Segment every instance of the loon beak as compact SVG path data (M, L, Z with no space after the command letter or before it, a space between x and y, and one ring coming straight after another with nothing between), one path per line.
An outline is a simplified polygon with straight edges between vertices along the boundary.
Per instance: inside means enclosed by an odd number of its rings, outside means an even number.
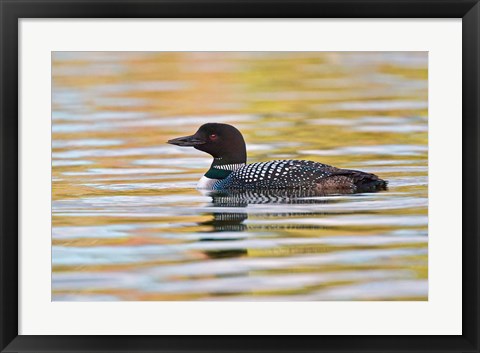
M167 143L179 146L193 146L205 144L206 142L205 140L197 138L194 134L190 136L181 137L173 139L167 141Z

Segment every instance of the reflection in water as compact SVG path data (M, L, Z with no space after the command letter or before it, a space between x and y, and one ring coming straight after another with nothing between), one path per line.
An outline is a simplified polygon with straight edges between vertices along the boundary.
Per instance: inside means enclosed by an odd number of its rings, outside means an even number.
M427 300L428 199L427 100L427 55L419 52L339 53L99 53L63 52L53 54L52 139L52 298L56 301L181 300L288 301L321 300ZM374 173L390 182L388 192L318 196L311 191L214 192L200 193L194 187L211 162L201 151L175 148L164 143L172 137L187 135L204 123L217 121L236 125L245 136L250 163L279 159L303 159Z
M311 199L307 198L319 195L315 190L268 190L250 191L230 190L228 191L209 191L204 193L212 198L212 206L217 207L231 207L240 208L245 207L249 204L298 204L321 203L329 203L334 200L325 200L317 198ZM213 227L209 232L237 232L248 231L248 227L243 222L248 219L248 212L239 212L229 213L215 212L207 215L212 216L211 220L200 222L199 225L205 225ZM227 250L207 251L205 253L209 258L232 257L238 257L248 255L248 249L231 249ZM263 229L267 229L270 231L292 229L299 229L298 225L270 225ZM225 241L240 240L244 238L223 238L219 237L211 238L206 238L198 239L201 241ZM289 213L264 213L263 217L278 217L283 218L293 215ZM306 213L303 215L311 215L316 213ZM302 214L295 213L297 216ZM257 226L256 231L260 230ZM307 227L311 229L312 225Z
M250 204L294 204L299 205L322 204L331 204L337 202L334 198L323 198L322 193L314 190L236 190L206 191L200 191L212 198L212 207L219 207L236 208L245 208ZM200 225L211 225L213 228L212 232L225 231L242 231L247 230L246 225L242 223L248 218L248 214L246 210L242 213L237 211L233 213L229 212L215 212L211 213L213 220L201 222ZM280 218L284 218L292 216L316 216L328 214L328 212L316 212L312 211L291 213L283 211L284 212L270 212L262 213L262 217ZM269 230L299 229L299 225L278 224L268 226ZM311 229L320 227L312 226L305 226ZM257 226L256 230L259 230Z
M212 196L212 205L222 207L245 207L249 204L298 204L321 203L331 203L335 200L331 198L322 198L322 196L327 196L331 194L325 194L320 191L314 190L283 190L234 190L212 191L207 192L206 195Z

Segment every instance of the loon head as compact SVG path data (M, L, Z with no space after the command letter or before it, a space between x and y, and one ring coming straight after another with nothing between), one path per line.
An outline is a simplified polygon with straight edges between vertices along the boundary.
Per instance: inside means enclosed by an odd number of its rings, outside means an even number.
M194 147L195 149L203 151L211 155L222 164L233 164L246 163L246 146L242 135L238 129L230 125L221 123L208 123L201 126L195 134L188 136L176 138L168 141L168 143L173 145Z

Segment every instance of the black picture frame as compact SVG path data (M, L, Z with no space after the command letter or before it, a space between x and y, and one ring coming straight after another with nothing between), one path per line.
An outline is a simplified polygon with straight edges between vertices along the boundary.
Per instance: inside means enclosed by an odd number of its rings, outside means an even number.
M478 192L479 122L480 6L477 0L234 0L100 0L96 1L82 0L0 0L1 24L1 35L0 154L1 211L0 215L1 235L0 348L2 352L338 352L479 352L479 289ZM318 18L462 18L463 140L463 232L462 236L463 300L462 316L463 334L458 336L252 336L247 338L242 336L32 336L18 335L18 223L19 219L18 160L18 20L22 18L136 18Z

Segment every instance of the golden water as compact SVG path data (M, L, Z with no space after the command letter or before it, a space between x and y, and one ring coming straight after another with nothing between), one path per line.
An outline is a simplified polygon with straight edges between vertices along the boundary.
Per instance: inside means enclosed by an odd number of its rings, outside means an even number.
M398 52L382 53L105 53L57 52L52 56L53 160L52 299L58 300L98 301L102 300L427 300L427 53ZM165 144L168 139L193 133L205 122L227 122L239 128L246 138L249 162L277 159L307 159L342 167L372 172L389 181L389 191L373 194L339 195L282 201L220 202L195 190L196 182L210 166L210 156L199 151Z

